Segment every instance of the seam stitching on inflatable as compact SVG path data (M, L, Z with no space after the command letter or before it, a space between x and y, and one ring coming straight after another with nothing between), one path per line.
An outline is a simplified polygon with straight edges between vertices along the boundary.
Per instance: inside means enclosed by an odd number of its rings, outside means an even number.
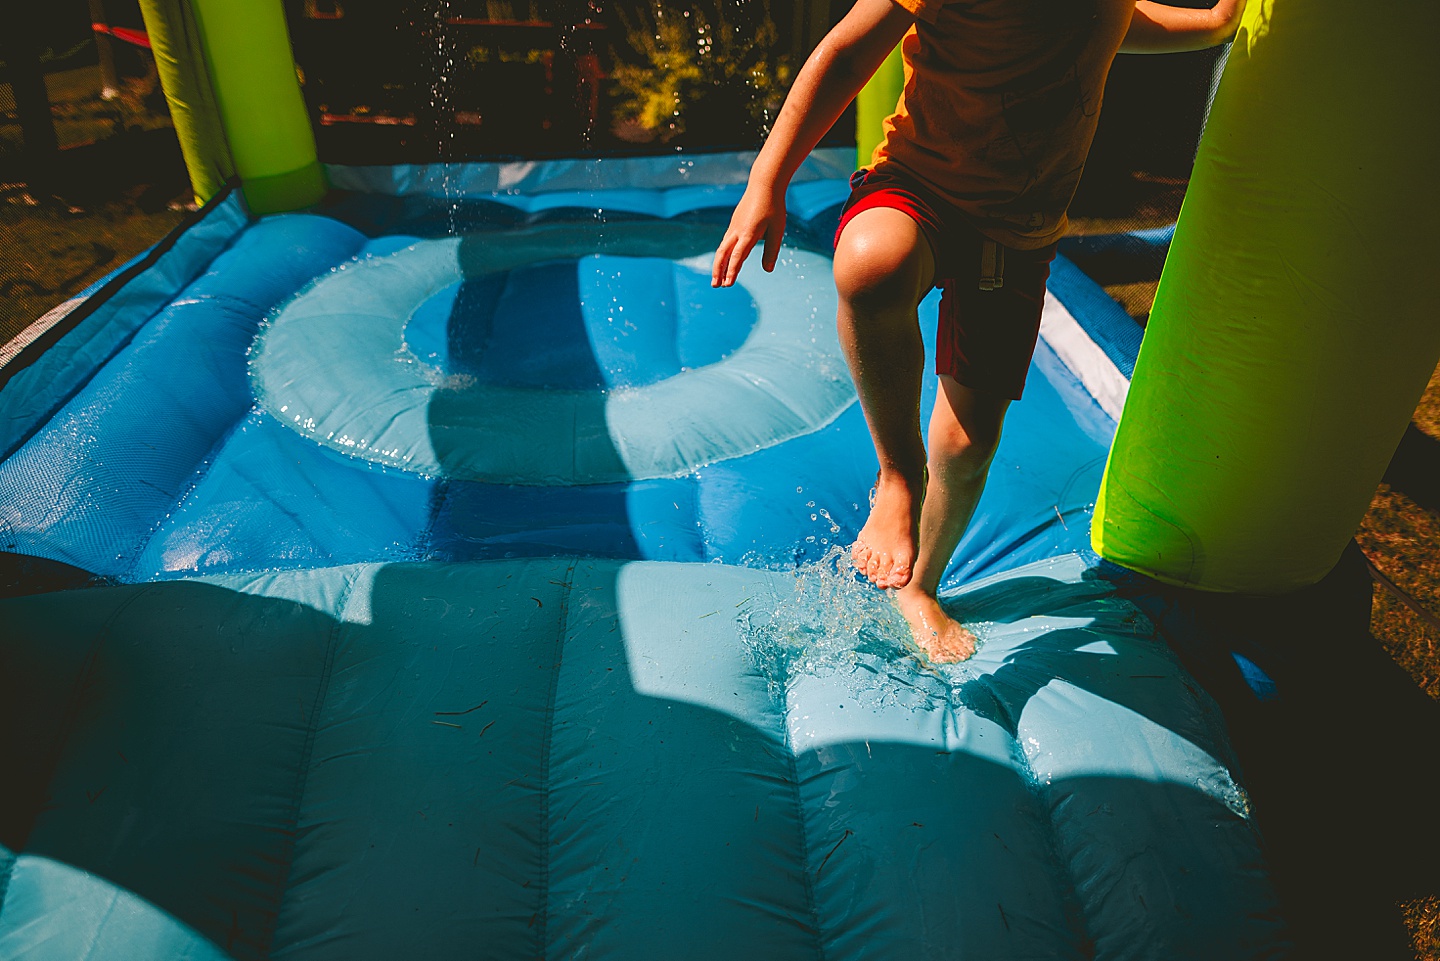
M93 645L81 665L70 693L64 714L64 723L60 736L56 738L49 767L49 784L53 782L60 758L64 755L66 746L75 732L82 703L82 695L87 686L100 652L111 633L114 623L140 599L153 591L154 587L147 587L123 601L110 616L106 618ZM8 888L11 869L7 869L0 890L0 905ZM41 812L37 810L33 816L25 837L26 842ZM23 850L24 845L20 844L14 854L16 859Z
M432 558L436 539L436 530L441 521L442 515L450 503L451 484L448 478L441 476L434 484L429 493L427 500L427 518L424 528L419 532L414 548L420 557Z
M791 791L795 806L804 889L815 946L815 957L821 961L825 961L825 941L823 937L817 895L815 889L815 878L811 872L811 853L800 788L799 764L789 737L789 703L787 690L781 715L781 742L788 761Z
M668 281L665 300L670 306L670 318L671 342L674 348L675 367L679 368L683 366L680 356L681 328L682 323L680 290L677 276L678 262L671 261L665 276Z
M577 561L572 560L567 565L562 578L557 638L547 700L543 736L541 744L540 803L540 905L535 924L537 945L535 956L543 961L547 956L551 857L550 824L551 795L550 780L554 725L560 673L569 626L569 609Z
M268 957L272 954L282 908L293 874L298 844L299 822L310 771L314 745L333 670L340 634L345 629L344 611L363 570L363 566L348 575L343 589L335 605L336 617L327 641L327 648L297 772L294 798L288 819L288 826L282 827L282 833L288 840L285 875L278 892L270 928L262 942L261 956Z
M1074 934L1088 943L1093 943L1089 928L1089 920L1071 859L1066 856L1062 847L1052 803L1052 792L1042 785L1021 742L1019 714L1012 713L1005 700L992 692L992 697L1003 714L1007 729L1011 732L1011 755L1014 763L1023 775L1022 779L1038 802L1045 829L1043 843L1063 879L1069 884L1069 891L1063 892L1062 909L1068 923L1074 926Z
M3 857L3 865L0 865L0 916L2 916L8 889L15 865L18 860L19 852L12 852L0 847L0 857Z
M77 725L82 696L100 651L109 635L114 622L140 598L149 594L154 588L147 587L128 598L106 619L96 639L77 673L64 714L65 720L61 735L56 739L49 769L49 779L52 784L61 756ZM4 851L8 856L0 870L0 912L3 910L14 868L24 850L24 843L18 845L15 851ZM28 835L34 827L40 812L36 810L24 840L28 842Z
M96 948L101 942L104 929L113 915L119 900L119 893L111 891L110 900L103 914L91 930L84 954L77 961L88 961L94 956Z
M252 402L224 429L195 465L174 501L174 506L153 522L132 551L126 570L131 576L136 576L136 569L152 543L183 510L187 501L207 478L219 455L231 439L259 407ZM198 572L198 561L194 571Z

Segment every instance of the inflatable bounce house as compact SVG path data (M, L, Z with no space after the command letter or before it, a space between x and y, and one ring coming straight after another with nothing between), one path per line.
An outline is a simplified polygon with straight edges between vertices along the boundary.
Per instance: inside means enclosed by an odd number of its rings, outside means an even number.
M1242 959L1291 957L1305 938L1287 892L1296 850L1366 850L1394 802L1372 778L1384 702L1363 657L1328 639L1366 626L1345 550L1440 353L1440 327L1417 285L1436 258L1437 67L1416 45L1435 36L1440 8L1417 0L1355 32L1336 1L1252 0L1220 86L1142 351L1140 327L1068 260L1058 259L1025 401L1014 408L978 515L948 570L944 592L981 638L972 661L935 665L918 652L889 601L835 563L863 522L876 465L834 330L828 247L855 153L817 150L790 188L787 245L772 275L750 264L734 289L712 290L707 271L753 154L358 168L318 163L278 2L148 0L145 13L202 209L163 243L35 324L0 354L0 521L9 596L0 605L0 957L11 959L986 959ZM1309 907L1353 912L1376 878L1354 876Z

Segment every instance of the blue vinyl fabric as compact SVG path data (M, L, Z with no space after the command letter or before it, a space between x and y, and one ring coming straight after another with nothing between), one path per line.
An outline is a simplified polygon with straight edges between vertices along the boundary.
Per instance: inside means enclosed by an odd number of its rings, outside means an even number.
M0 547L104 574L111 586L0 600L0 765L0 958L336 958L1257 958L1281 955L1287 943L1247 798L1216 709L1088 554L1088 519L1113 424L1057 350L1042 339L1022 403L1013 406L983 501L947 573L942 594L975 626L982 648L963 666L926 664L889 601L834 565L863 522L876 461L836 343L826 245L846 185L824 159L791 189L791 240L776 272L713 292L703 270L743 182L744 158L709 159L639 189L645 171L607 161L606 177L564 164L465 170L466 194L435 190L433 171L338 171L338 194L315 211L254 221L138 328L0 466Z

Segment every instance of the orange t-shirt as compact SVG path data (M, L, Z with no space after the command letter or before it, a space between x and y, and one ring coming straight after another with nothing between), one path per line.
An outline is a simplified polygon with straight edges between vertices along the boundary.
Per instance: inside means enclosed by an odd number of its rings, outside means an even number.
M902 44L906 83L895 113L884 122L884 138L874 152L871 165L893 163L956 206L985 236L1013 249L1034 249L1056 241L1065 230L1067 209L1074 195L1097 124L1105 80L1133 14L1134 0L893 0L918 18Z

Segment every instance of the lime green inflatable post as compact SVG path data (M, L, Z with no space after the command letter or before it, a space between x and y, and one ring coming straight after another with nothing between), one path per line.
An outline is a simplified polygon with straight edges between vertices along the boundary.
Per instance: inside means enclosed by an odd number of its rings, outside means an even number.
M198 29L189 0L139 0L149 40L197 203L203 204L216 194L235 171L204 62Z
M280 0L192 0L219 113L247 204L252 212L262 214L298 209L316 203L326 191L326 180L317 158L315 140L300 90Z
M1440 60L1434 53L1440 10L1435 0L1398 0L1357 21L1351 0L1250 0L1211 113L1097 502L1091 541L1102 557L1170 583L1210 590L1266 594L1287 592L1315 583L1328 573L1357 528L1440 355L1440 323L1429 289L1440 262Z
M874 150L883 137L883 121L894 113L904 86L904 70L900 46L896 46L856 97L856 109L857 168L869 164Z

